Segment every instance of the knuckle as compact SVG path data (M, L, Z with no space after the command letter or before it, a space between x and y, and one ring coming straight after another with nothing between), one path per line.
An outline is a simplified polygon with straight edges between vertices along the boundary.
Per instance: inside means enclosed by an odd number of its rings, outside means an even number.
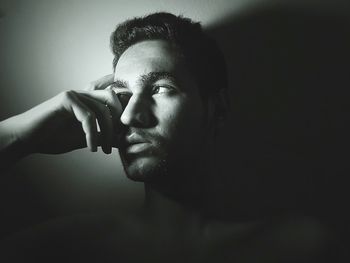
M91 81L90 84L93 90L98 89L98 85L99 86L97 81L95 80L93 81Z
M110 110L107 106L103 106L103 110L102 108L103 113L110 114Z
M115 97L114 96L115 92L113 90L109 89L105 89L106 95L105 94L106 98L106 101L110 102L114 102L115 98L114 100Z
M72 100L73 96L74 96L74 92L71 90L67 91L65 91L61 93L62 99L65 100Z
M107 89L109 90L106 90L108 98L111 99L113 99L115 94L115 92L111 89Z
M86 112L85 116L85 120L91 122L89 121L94 121L96 117L94 113L92 112Z
M91 91L96 89L95 83L94 82L90 82L87 87L87 90L91 90Z
M74 91L70 90L69 91L65 91L60 94L60 100L62 105L64 105L64 106L69 108L72 103L73 103L75 99L75 95Z

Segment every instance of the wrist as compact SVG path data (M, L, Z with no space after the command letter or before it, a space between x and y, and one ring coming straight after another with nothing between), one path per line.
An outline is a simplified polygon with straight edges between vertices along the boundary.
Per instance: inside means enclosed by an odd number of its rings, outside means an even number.
M18 116L14 116L1 122L0 123L0 139L1 137L0 147L1 155L5 154L9 157L16 158L14 159L19 159L31 153L30 147L28 146L20 135L21 128L20 127L21 121Z

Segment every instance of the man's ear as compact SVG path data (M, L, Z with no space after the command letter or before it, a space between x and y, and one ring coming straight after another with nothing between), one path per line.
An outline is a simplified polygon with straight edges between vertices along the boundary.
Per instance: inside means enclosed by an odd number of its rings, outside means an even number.
M229 111L230 103L228 91L227 89L221 89L218 94L216 104L216 113L215 113L218 120L218 125L222 126L225 122L227 119Z
M229 97L228 93L226 89L221 89L216 95L216 96L211 97L208 102L208 112L209 126L211 126L213 130L215 135L217 135L220 130L224 125L227 119L228 114L229 110Z

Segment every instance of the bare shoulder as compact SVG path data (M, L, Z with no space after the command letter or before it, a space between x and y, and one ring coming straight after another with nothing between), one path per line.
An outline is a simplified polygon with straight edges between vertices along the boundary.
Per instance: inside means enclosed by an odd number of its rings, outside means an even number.
M206 253L206 257L211 259L210 262L257 262L261 263L266 262L298 263L309 262L341 262L336 258L339 254L339 246L338 239L334 231L327 225L321 221L313 217L289 215L281 217L259 220L252 223L239 224L232 222L225 225L219 228L215 227L213 231L215 235L208 244L210 253Z
M320 220L312 217L304 216L292 216L278 220L277 220L262 230L258 238L259 248L256 248L258 253L265 254L266 257L282 259L285 262L337 262L340 248L339 245L339 240L335 232L326 224Z

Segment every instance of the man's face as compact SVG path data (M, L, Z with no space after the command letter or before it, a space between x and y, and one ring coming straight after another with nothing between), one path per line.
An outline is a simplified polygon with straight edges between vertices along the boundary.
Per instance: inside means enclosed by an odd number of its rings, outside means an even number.
M131 179L138 181L152 181L158 177L173 173L193 162L201 153L205 135L205 123L206 117L203 103L200 96L196 82L192 77L182 58L174 47L166 41L158 40L148 40L136 44L127 49L120 58L115 69L115 84L111 87L118 93L124 109L121 119L122 124L126 126L126 133L123 137L119 151L127 176Z

